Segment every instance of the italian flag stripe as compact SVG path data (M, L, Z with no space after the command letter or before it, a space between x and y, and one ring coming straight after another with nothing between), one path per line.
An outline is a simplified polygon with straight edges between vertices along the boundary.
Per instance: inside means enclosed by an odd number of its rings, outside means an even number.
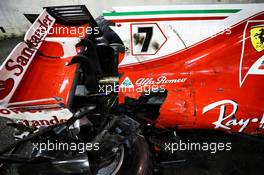
M240 11L242 9L206 9L204 10L174 10L156 11L146 11L128 12L109 12L103 13L103 16L126 16L143 15L154 15L171 14L200 14L217 13L236 13Z
M154 21L174 21L191 20L222 20L226 18L228 16L219 16L215 17L178 17L162 18L150 18L134 19L111 19L111 21L116 23L129 22L137 22Z

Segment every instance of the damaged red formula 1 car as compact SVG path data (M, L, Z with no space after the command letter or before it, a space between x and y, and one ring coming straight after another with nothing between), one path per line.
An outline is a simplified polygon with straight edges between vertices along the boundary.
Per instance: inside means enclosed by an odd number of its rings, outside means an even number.
M153 173L156 151L163 148L168 136L182 130L218 130L231 133L243 133L253 135L264 135L264 96L261 91L264 87L264 19L263 4L231 5L195 5L138 7L134 9L123 7L114 8L113 12L105 11L101 17L94 19L85 6L68 6L46 7L25 34L24 41L18 44L0 67L0 116L9 120L8 125L14 127L15 142L0 150L0 160L7 173L28 174L96 174L100 175L117 174L145 175Z

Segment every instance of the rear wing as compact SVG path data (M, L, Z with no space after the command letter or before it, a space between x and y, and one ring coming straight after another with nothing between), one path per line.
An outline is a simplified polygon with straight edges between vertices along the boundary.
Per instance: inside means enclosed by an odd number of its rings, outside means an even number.
M97 25L94 19L86 7L87 6L81 5L78 5L74 6L64 6L46 7L44 8L49 14L55 18L58 23L63 24L68 26L81 25L89 23L95 27L95 25Z
M40 47L45 39L51 28L55 22L55 18L50 15L45 9L43 11L30 28L26 33L24 38L24 42L19 43L13 50L1 66L0 69L0 104L7 104L10 100L15 92L23 77L29 66L34 58L37 51Z
M70 103L72 95L75 91L75 74L79 66L75 65L67 66L71 59L78 54L78 50L75 45L83 39L87 37L87 28L98 28L96 35L100 37L102 34L94 19L88 10L83 4L77 6L65 6L45 7L42 12L35 21L25 35L24 41L18 44L0 67L0 116L17 119L25 119L29 122L31 118L37 119L34 111L41 111L41 114L37 112L39 119L53 119L52 112L45 112L45 110L58 110L62 112L56 115L58 120L67 119L72 116L70 112L65 112L65 107ZM95 37L92 31L88 37Z

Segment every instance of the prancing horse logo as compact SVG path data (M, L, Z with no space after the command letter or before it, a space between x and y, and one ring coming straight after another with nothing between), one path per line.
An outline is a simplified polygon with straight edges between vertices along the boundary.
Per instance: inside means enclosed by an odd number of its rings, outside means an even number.
M259 52L261 52L264 48L264 26L255 26L251 28L250 33L250 37L253 47Z
M264 75L264 51L263 53L264 47L264 20L256 20L252 21L247 21L247 23L244 29L243 36L243 41L241 55L240 61L239 78L240 87L243 87L242 86L248 75ZM250 37L250 40L246 39Z

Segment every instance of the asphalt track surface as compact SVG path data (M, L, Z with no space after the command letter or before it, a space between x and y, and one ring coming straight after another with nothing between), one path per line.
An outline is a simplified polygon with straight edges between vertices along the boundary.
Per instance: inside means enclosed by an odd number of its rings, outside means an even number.
M264 138L258 138L241 135L236 134L234 135L225 134L220 132L203 132L196 131L192 132L182 132L180 135L182 140L186 142L199 143L205 142L210 143L221 142L225 143L229 142L232 143L232 151L219 151L213 154L207 151L178 151L173 154L169 153L164 157L168 156L171 160L175 160L180 163L165 166L156 174L171 175L169 174L178 175L259 175L263 174L264 156ZM18 42L22 40L22 38L17 38L13 39L9 39L0 41L0 64L4 60ZM0 149L5 145L12 143L12 129L6 126L6 119L0 119Z

